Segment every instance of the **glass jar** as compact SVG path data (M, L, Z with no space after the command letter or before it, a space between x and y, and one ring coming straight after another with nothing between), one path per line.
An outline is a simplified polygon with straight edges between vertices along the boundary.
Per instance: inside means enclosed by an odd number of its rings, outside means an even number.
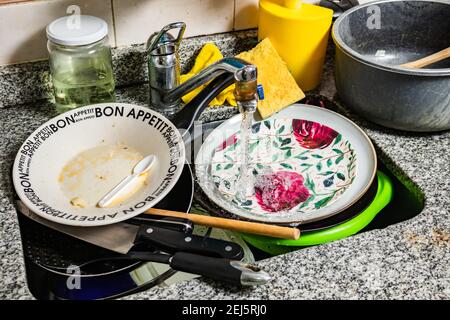
M115 100L114 90L115 86L112 64L111 52L108 39L108 27L105 21L96 17L82 15L77 17L69 16L58 19L48 25L47 30L49 59L55 102L58 111L63 112L73 108L96 103L111 102Z

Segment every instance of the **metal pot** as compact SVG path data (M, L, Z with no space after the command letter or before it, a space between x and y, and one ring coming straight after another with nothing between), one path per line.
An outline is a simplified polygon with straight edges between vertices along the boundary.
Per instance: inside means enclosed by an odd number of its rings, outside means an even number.
M437 131L450 129L450 58L423 69L408 69L397 66L403 63L415 60L446 48L450 45L450 4L449 0L421 1L410 1L390 0L373 2L355 7L342 14L336 21L333 27L332 34L336 47L336 56L335 77L338 94L341 100L352 109L369 120L384 126L409 131Z

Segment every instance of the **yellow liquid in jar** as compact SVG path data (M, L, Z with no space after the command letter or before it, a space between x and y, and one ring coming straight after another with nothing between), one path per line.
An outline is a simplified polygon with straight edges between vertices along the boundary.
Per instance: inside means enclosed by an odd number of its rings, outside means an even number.
M113 74L108 72L100 71L90 68L89 68L76 73L71 72L59 74L53 76L53 87L57 112L63 112L74 108L92 104L108 102L114 102L115 98L114 91L115 87Z

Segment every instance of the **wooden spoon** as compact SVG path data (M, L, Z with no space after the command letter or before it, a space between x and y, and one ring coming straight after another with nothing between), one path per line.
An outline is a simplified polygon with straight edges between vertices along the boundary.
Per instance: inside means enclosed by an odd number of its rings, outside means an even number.
M415 61L414 61L399 65L399 67L410 68L421 68L450 57L450 47L433 54Z
M242 232L262 235L279 238L297 240L300 236L300 230L292 227L284 227L267 224L230 219L207 216L206 215L190 214L174 211L152 208L144 212L147 214L175 217L188 219L197 224L205 226L231 230Z

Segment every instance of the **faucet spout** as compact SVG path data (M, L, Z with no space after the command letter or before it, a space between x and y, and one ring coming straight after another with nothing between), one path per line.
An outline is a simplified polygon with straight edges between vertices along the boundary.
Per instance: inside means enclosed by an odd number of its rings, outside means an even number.
M225 58L205 69L196 76L190 79L171 92L174 96L181 95L180 97L188 92L180 89L192 89L211 80L207 86L192 100L180 111L176 114L172 121L176 125L183 135L191 130L195 122L203 111L216 96L230 85L234 84L236 85L234 93L240 112L252 113L256 110L258 98L257 97L257 70L255 66L241 59L235 58Z
M230 73L236 76L235 77L236 81L238 81L237 75L248 66L252 65L242 59L236 58L224 58L211 65L204 69L196 75L180 85L166 92L165 93L162 98L163 103L172 104L177 101L186 94L212 80L225 73Z
M253 113L256 111L258 99L257 93L258 89L257 80L257 68L253 65L248 65L238 70L235 74L235 89L234 93L239 110L242 113Z
M225 58L210 66L175 89L167 93L168 99L176 99L205 83L210 82L205 89L204 89L180 111L175 116L172 121L176 125L183 135L191 130L195 122L203 111L216 96L230 85L236 84L234 93L240 112L252 113L256 110L258 98L257 97L257 70L255 66L241 59L235 58Z

